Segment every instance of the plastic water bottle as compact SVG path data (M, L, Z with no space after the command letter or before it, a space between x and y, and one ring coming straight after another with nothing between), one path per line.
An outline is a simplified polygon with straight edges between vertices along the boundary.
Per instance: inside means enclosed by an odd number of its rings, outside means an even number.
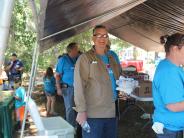
M90 127L87 121L85 121L82 125L82 129L88 133L90 133Z

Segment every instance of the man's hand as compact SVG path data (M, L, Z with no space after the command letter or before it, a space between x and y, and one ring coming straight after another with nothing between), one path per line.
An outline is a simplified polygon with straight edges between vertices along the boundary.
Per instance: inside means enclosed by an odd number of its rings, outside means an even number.
M87 113L85 112L78 112L76 120L80 125L84 124L84 123L87 119Z

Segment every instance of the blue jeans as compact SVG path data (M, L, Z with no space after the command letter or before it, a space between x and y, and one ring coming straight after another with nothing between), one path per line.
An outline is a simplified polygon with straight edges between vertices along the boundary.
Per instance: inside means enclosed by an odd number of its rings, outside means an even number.
M82 134L83 138L117 138L117 119L115 118L88 118L87 121L90 127L90 131L92 132L88 133L83 130L82 129Z
M66 113L66 121L69 122L74 128L76 125L76 113L73 109L72 107L74 107L74 88L72 87L67 87L69 88L64 88L62 89L62 93L64 100L65 109Z
M183 138L183 131L172 131L165 128L164 129L164 134L157 134L157 138Z

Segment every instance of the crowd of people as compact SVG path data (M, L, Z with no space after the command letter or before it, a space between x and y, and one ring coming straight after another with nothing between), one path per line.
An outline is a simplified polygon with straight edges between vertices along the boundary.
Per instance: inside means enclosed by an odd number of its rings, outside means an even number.
M105 26L99 25L94 27L92 35L92 40L94 44L89 51L82 53L79 50L79 44L74 42L69 44L66 48L67 53L59 57L57 62L55 75L52 67L48 67L43 78L44 86L44 91L47 98L47 116L53 116L58 115L54 109L56 98L55 99L56 94L63 97L64 101L66 121L76 128L80 126L82 127L82 138L117 138L118 116L118 100L125 100L127 99L126 95L121 95L116 89L116 80L118 80L120 75L123 75L118 57L110 48L110 44L108 32ZM165 36L161 37L161 41L164 45L166 54L166 58L159 63L153 81L153 99L155 107L153 117L153 128L158 138L175 138L182 137L182 132L184 128L184 71L181 65L184 65L184 35L177 33L170 36ZM9 85L9 89L15 89L16 108L17 118L21 125L22 116L20 116L25 104L24 101L25 90L21 85L21 80L23 69L23 63L17 59L17 55L13 52L11 60L5 68L8 77ZM86 128L86 123L88 131Z

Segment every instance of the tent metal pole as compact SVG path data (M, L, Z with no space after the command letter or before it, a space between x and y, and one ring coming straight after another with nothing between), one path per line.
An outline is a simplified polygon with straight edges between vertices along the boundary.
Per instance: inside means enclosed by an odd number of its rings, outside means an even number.
M0 17L0 75L2 70L2 66L4 59L5 51L7 47L8 43L9 32L11 19L14 3L14 0L0 0L0 10L1 8Z
M97 19L101 18L108 15L112 13L115 13L123 9L125 10L123 11L127 11L136 6L146 1L147 0L136 0L129 2L124 5L122 5L105 13L96 17L93 18L80 23L72 26L63 30L57 32L52 34L40 39L40 41L42 41L50 38L57 35L67 31L75 28L90 22Z
M32 62L31 75L29 81L29 86L28 88L26 101L25 110L24 117L21 130L21 134L20 138L23 138L24 137L24 133L23 133L24 131L26 120L27 115L28 111L28 103L31 96L32 91L33 91L35 76L36 76L36 72L38 63L39 51L39 35L38 20L38 13L36 7L35 1L33 0L29 0L29 3L32 10L34 21L36 27L37 39L35 43L35 45L33 53L33 58Z

